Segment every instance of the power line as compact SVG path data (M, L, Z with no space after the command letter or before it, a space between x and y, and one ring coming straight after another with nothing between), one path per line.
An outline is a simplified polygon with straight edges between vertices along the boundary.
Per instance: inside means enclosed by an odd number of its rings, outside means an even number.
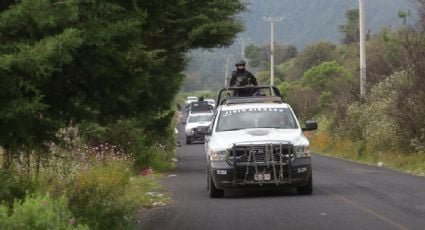
M294 20L303 16L307 14L311 11L316 8L324 2L326 0L322 0L320 1L315 1L315 4L313 4L306 10L304 10L300 13L296 15L284 16L284 20L286 21L290 20Z
M332 7L327 7L327 11L322 13L320 18L318 18L315 22L317 23L311 23L309 27L301 33L297 35L291 39L287 41L284 42L288 44L289 44L295 41L299 40L303 38L313 30L317 28L319 24L319 22L321 22L325 21L325 18L330 15L331 10L332 12ZM331 6L334 3L330 3ZM336 0L338 1L340 0Z

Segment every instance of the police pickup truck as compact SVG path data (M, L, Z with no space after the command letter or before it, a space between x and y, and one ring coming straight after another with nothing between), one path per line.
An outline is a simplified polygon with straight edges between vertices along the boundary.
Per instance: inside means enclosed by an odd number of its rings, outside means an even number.
M188 145L195 141L204 141L205 134L209 126L210 126L213 114L212 112L206 112L204 113L190 113L188 116L186 123L185 130L186 140L186 144Z
M204 141L204 138L209 126L210 126L214 108L206 101L199 101L195 102L191 102L191 105L189 106L189 110L187 119L185 123L186 144L190 144L195 141Z
M229 88L221 90L217 102L218 106L206 137L205 147L207 164L207 178L208 190L210 197L223 197L224 190L237 189L280 189L284 187L296 187L299 194L311 194L313 190L312 179L312 170L308 139L303 135L303 131L312 131L317 129L317 123L313 121L307 121L303 129L289 104L283 103L277 88L269 86L254 88L255 95L251 97L236 97L238 88Z

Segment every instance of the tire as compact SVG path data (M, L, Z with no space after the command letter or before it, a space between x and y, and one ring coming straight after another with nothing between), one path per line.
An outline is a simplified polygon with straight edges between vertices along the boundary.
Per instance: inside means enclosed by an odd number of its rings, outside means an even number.
M312 173L309 178L309 180L307 184L303 186L297 187L297 193L300 195L311 195L313 192L313 184Z
M208 170L207 174L207 178L208 186L207 184L208 189L208 193L211 199L212 198L220 198L224 197L224 190L220 189L217 189Z
M186 144L189 145L192 143L191 139L188 137L186 137Z

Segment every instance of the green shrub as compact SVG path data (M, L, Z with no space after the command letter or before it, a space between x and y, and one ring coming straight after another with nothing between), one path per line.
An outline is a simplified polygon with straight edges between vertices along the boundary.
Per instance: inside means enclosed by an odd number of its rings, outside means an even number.
M12 212L8 216L8 209L4 206L0 206L0 223L1 229L8 230L12 230L16 229L23 230L61 230L84 229L90 229L86 226L77 224L70 211L68 208L66 198L62 197L56 200L51 198L48 194L44 196L28 196L23 202L17 201L14 203Z
M76 186L69 189L68 193L70 198L70 208L80 221L87 224L92 229L128 229L132 215L139 204L127 198L126 194L130 185L131 166L126 165L122 162L111 162L107 164L99 164L86 171L82 171L78 177Z
M0 169L0 204L7 204L10 208L13 204L14 200L23 200L27 192L31 193L35 190L35 186L33 182L30 178L24 176L20 176L19 174L15 172L14 173L12 169L8 170Z
M160 116L136 120L120 120L106 127L99 127L99 125L92 125L86 124L81 127L83 137L92 147L96 147L102 144L108 143L112 145L116 145L118 149L122 150L122 153L135 160L135 164L134 168L138 170L149 166L161 171L172 168L171 159L174 155L175 151L175 138L174 129L175 111L169 111Z
M403 127L395 121L395 116L398 112L398 108L394 107L394 102L400 96L398 92L399 82L397 79L402 76L395 76L374 86L370 92L364 103L354 103L349 106L347 110L347 116L345 120L341 122L341 126L339 133L343 136L355 142L361 141L365 141L369 144L371 144L376 151L380 151L392 149L406 150L409 136L400 136Z

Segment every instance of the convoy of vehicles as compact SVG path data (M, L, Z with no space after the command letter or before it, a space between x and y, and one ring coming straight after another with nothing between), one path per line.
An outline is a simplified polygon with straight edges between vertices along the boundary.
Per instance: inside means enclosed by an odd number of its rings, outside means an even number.
M303 131L312 131L317 129L317 123L313 121L307 121L303 129L289 104L283 102L279 91L275 86L249 86L247 87L236 87L223 89L218 93L217 104L205 100L201 102L190 102L185 131L186 135L186 143L190 144L194 141L205 141L205 149L208 192L211 197L223 197L225 190L240 189L281 189L287 187L295 187L299 194L309 194L313 193L312 174L312 166L308 139L304 136Z

